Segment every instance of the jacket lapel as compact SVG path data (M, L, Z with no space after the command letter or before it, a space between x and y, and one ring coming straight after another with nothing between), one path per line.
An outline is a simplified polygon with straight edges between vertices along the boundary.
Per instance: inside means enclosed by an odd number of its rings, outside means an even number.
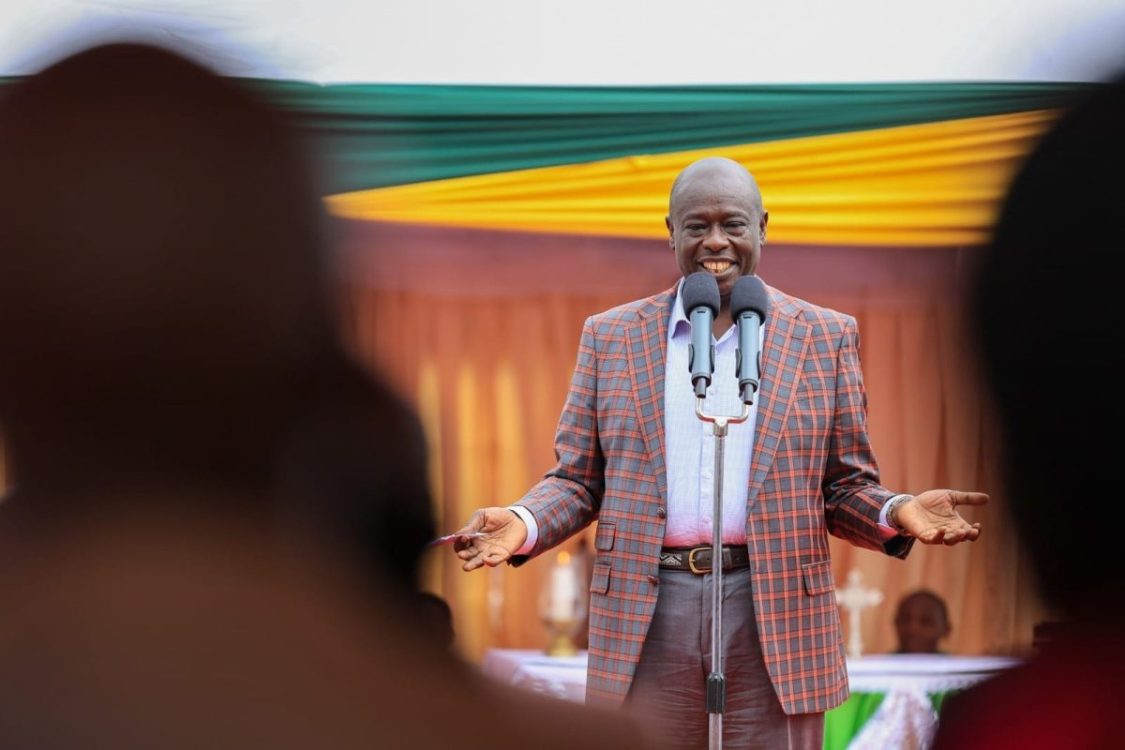
M766 324L766 333L763 344L763 371L760 391L761 397L757 415L747 501L748 508L753 506L769 469L774 461L780 437L804 363L809 325L800 319L798 308L777 290L770 288L771 312Z
M665 385L664 380L668 325L675 294L674 288L666 292L649 298L640 310L636 320L627 330L628 360L637 410L637 416L652 466L654 470L661 499L667 501L667 483L665 463L664 414Z

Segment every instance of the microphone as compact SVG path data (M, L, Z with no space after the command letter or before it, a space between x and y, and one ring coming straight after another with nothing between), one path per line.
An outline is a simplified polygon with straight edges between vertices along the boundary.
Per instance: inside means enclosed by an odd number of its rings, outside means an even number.
M720 296L717 283L713 275L705 271L699 271L686 276L681 292L682 307L691 324L691 343L689 349L689 367L695 395L700 398L704 397L711 382L715 360L712 331L713 320L720 310Z
M769 306L769 296L763 282L757 276L742 276L736 282L731 293L731 313L733 322L737 325L739 346L736 358L736 370L742 402L747 405L752 405L759 386L761 370L760 327L764 323Z

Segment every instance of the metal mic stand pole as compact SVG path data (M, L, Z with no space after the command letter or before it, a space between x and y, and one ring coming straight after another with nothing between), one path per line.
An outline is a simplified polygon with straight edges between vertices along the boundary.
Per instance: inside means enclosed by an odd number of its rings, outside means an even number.
M745 422L749 418L750 406L744 402L739 416L707 415L703 409L704 397L697 397L695 410L697 418L705 422L711 423L715 446L712 551L711 571L712 575L711 624L711 656L712 668L707 680L706 706L708 714L709 750L721 750L723 728L722 719L725 708L725 677L723 673L722 630L722 580L723 576L722 545L722 500L725 440L728 425Z

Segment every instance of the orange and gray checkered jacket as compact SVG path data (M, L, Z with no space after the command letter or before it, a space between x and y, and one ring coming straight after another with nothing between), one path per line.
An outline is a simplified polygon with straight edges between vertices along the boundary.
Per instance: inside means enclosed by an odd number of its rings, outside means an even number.
M747 536L757 624L766 666L785 713L821 712L840 704L848 695L845 653L830 561L828 532L864 547L905 558L912 541L897 537L886 543L877 528L881 507L896 493L878 484L878 471L866 429L866 399L860 367L857 325L852 317L807 303L767 286L772 301L763 344L763 371L748 491ZM554 442L558 463L519 503L534 513L540 534L531 555L541 554L597 519L594 568L590 590L588 703L616 705L627 695L657 600L658 563L666 519L664 372L668 324L675 289L589 317L583 327L576 368Z

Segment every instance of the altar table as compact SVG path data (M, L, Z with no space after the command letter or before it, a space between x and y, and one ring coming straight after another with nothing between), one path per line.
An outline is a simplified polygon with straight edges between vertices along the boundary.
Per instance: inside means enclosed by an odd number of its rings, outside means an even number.
M1012 658L909 654L905 655L876 655L848 660L848 674L852 695L847 702L826 714L824 750L856 750L894 748L905 750L924 747L935 725L942 700L951 692L965 688L1021 662ZM587 655L584 651L572 657L551 657L538 650L493 649L486 652L480 669L490 677L533 692L577 702L584 701Z

